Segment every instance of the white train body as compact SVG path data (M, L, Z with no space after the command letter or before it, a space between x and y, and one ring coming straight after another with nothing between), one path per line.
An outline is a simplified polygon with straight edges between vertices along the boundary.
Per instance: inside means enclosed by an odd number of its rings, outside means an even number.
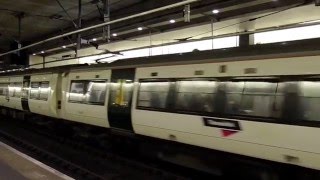
M80 68L66 72L37 74L27 74L30 78L28 101L30 112L57 118L108 128L124 130L137 134L232 153L320 170L320 143L316 138L320 136L320 82L317 76L320 72L320 56L295 57L257 60L248 60L211 63L209 59L190 64L135 67L129 71L125 68L123 74L121 68L114 69L106 67L88 68ZM9 94L0 96L0 105L9 108L23 110L21 92L24 75L11 77L0 77L0 83L1 87L9 86ZM308 107L303 110L300 121L290 120L291 115L285 111L283 105L299 98L308 103ZM289 119L280 119L286 114ZM297 112L292 112L292 118L295 114L298 116ZM229 110L234 112L226 115Z
M289 163L320 170L320 142L316 141L316 137L320 136L320 132L318 127L307 127L295 125L283 124L276 122L265 122L242 119L238 119L220 118L238 122L242 129L231 132L225 131L224 128L213 127L204 125L203 117L209 117L205 115L197 115L157 111L139 109L133 108L133 125L135 133L158 138L173 140L184 143L254 157L285 163ZM281 75L298 75L319 74L320 56L312 56L308 57L302 57L258 60L221 63L198 64L184 65L138 68L136 72L136 83L141 79L154 79L150 73L158 72L157 78L161 79L176 78L188 78L221 77L228 76L241 77L252 76L252 74L245 74L244 70L248 68L253 68L257 70L256 76L260 76L263 81L263 76L270 77ZM308 84L314 87L308 91L304 91L309 95L320 98L320 81L316 84ZM226 65L228 73L219 73L219 66ZM313 112L317 113L316 117L319 122L320 118L320 106ZM133 105L137 104L138 87L136 87L135 95ZM261 101L259 105L266 111L265 107L269 105ZM203 71L203 75L194 75L194 71ZM315 88L318 88L316 93Z

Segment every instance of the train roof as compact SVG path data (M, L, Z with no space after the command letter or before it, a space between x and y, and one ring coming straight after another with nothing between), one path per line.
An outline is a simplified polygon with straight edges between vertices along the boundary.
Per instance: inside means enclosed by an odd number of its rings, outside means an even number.
M147 57L143 57L120 60L110 63L91 64L93 65L83 64L69 65L39 69L26 69L0 73L0 76L6 76L19 75L32 74L51 73L66 72L76 70L107 69L132 68L154 66L161 66L183 64L190 64L214 62L221 62L236 61L251 60L275 58L307 56L320 55L320 47L317 45L320 44L320 37L319 39L305 40L286 42L267 44L262 44L222 49L202 51L197 51L186 53L163 55Z

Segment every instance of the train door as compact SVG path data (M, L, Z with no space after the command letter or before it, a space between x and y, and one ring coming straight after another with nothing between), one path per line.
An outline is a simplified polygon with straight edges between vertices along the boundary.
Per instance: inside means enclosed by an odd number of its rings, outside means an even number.
M24 75L23 80L22 94L21 99L22 107L24 111L30 111L28 100L29 96L30 80L30 76L25 76Z
M131 115L132 97L133 93L134 81L135 69L123 69L119 70L112 70L110 88L109 98L108 111L108 115L109 123L111 128L119 129L129 131L133 131L132 123L131 119Z

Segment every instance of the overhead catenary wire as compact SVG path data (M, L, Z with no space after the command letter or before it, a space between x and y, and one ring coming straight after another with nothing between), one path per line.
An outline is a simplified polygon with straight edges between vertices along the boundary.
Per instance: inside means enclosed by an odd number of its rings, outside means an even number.
M178 7L182 6L199 1L202 1L200 0L187 0L180 2L165 6L151 10L129 16L106 22L101 23L99 24L84 28L73 31L60 35L49 38L32 44L28 45L24 47L13 50L3 53L0 54L0 57L6 55L17 52L21 50L27 49L34 46L42 44L48 42L65 37L71 35L79 33L93 29L103 27L107 25L108 25L120 22L127 20L133 19L138 17L147 15L152 14L156 12L162 11Z

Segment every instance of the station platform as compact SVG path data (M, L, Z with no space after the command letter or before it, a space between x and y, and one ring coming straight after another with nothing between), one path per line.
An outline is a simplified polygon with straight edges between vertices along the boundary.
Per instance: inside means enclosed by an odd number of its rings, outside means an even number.
M27 155L22 153L11 147L1 142L0 143L0 180L71 180L73 179L54 169L38 161Z

